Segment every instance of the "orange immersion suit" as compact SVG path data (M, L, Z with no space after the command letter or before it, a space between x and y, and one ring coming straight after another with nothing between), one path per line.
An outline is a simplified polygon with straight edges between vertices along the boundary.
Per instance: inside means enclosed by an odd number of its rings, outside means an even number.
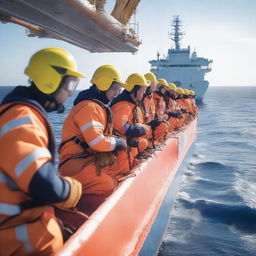
M182 118L177 120L176 125L176 127L174 128L179 128L186 122L188 118L188 114L187 113L183 113L182 116ZM182 99L178 99L176 100L177 106L179 109L183 109L187 111L187 103L186 105L185 99L181 98Z
M97 174L95 162L95 152L110 152L114 150L116 144L116 140L111 134L111 127L109 127L107 111L103 107L93 100L83 100L74 106L64 123L62 134L62 142L70 139L75 136L81 140L86 142L88 146L86 150L89 154L86 154L81 146L73 141L69 141L62 146L60 152L60 163L64 163L60 168L61 174L73 177L82 183L83 189L83 194L95 194L105 196L109 195L114 189L116 185L115 177L109 175L109 166L102 169L101 175ZM85 154L85 157L75 157L66 162L67 159L73 156L77 156Z
M166 104L164 99L162 95L161 97L158 93L154 92L153 95L154 100L155 104L156 114L158 117L166 117L165 111L166 109Z
M156 110L155 101L152 95L149 95L145 96L142 102L144 117L145 123L148 123L156 118ZM165 138L165 136L169 128L168 129L168 125L166 122L162 122L159 126L158 125L152 133L154 138L151 139L156 140L156 142L160 142L164 140Z
M189 98L189 100L192 110L192 112L196 114L198 111L198 107L196 106L195 99L193 98Z
M49 140L45 120L35 109L20 104L12 107L1 116L0 123L0 142L2 150L0 156L0 255L51 255L59 249L60 249L63 243L61 231L54 215L53 208L48 206L31 207L26 210L21 206L30 199L29 194L29 186L32 179L37 170L47 162L51 160L51 154L48 149ZM12 104L5 104L0 107L0 112L4 109Z
M114 116L114 120L113 125L115 130L121 135L130 137L134 137L138 139L138 147L131 147L130 162L132 166L134 159L137 154L143 152L149 145L149 138L152 137L152 134L150 126L144 124L144 118L141 110L132 99L128 91L124 90L121 95L120 95L112 102L111 106ZM126 155L123 154L123 158L120 158L117 162L117 164L122 164L129 161ZM140 133L141 127L144 132L144 135L138 133L138 130Z

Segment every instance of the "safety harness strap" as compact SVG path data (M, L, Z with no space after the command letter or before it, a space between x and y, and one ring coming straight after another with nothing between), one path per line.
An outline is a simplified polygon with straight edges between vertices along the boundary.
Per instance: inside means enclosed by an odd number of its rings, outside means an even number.
M72 141L79 145L82 149L83 151L82 153L73 155L69 157L63 161L59 164L59 168L64 164L70 160L84 158L86 158L96 154L90 153L88 152L89 144L88 146L87 142L82 140L76 136L74 136L62 142L61 143L58 148L58 152L59 154L63 146L67 143ZM109 133L110 135L112 134L113 126L113 114L110 108L106 105L100 101L96 99L89 99L93 101L94 101L98 104L104 109L106 110L107 116L107 124L104 130L104 133Z
M80 140L77 136L73 136L73 137L66 140L62 141L58 148L58 152L59 154L61 150L64 145L69 142L72 141L79 145L80 145L84 152L85 151L89 148L89 145L84 141Z

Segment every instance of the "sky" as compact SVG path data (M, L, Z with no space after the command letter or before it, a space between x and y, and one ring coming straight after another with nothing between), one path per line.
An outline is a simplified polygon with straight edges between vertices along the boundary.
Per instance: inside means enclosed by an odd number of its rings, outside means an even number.
M198 56L213 59L212 71L206 74L206 79L210 82L210 86L256 86L256 0L251 0L141 0L137 8L136 19L139 23L139 34L142 44L136 54L126 53L91 53L86 50L58 40L32 38L25 36L25 28L14 24L0 24L0 54L1 58L0 67L0 85L16 85L27 84L27 78L23 72L32 54L45 47L62 47L71 52L77 61L79 70L88 76L79 82L79 89L88 88L93 73L98 66L105 64L111 64L117 66L121 72L124 81L132 73L137 72L143 74L149 71L150 67L149 60L156 58L157 50L163 57L167 52L168 48L174 47L174 43L170 39L168 34L172 31L171 24L174 15L179 15L182 22L182 30L186 33L181 42L182 47L190 46L192 50L196 50ZM108 0L107 10L112 10L114 0Z

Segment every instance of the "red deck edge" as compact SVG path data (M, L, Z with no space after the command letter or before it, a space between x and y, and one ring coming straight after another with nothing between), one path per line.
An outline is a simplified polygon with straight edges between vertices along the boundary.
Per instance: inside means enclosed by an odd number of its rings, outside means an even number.
M125 180L117 189L95 212L90 218L66 243L62 249L57 255L59 256L82 255L88 255L93 256L104 255L119 256L138 255L141 248L153 223L167 191L183 159L196 138L197 126L197 120L193 120L185 130L176 136L167 140L166 145L162 151L157 151L152 159L151 158L135 169L136 176Z

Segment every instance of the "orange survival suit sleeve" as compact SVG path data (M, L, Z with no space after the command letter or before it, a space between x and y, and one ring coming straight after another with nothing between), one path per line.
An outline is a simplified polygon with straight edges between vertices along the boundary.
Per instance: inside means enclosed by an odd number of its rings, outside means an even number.
M36 171L47 162L51 160L51 154L48 149L48 135L43 118L34 110L26 106L22 106L16 105L13 109L2 116L0 123L1 130L0 135L1 146L0 163L1 169L6 172L21 190L28 192L30 182Z
M96 151L105 152L113 151L116 146L116 139L113 137L104 134L105 129L107 124L107 114L105 109L104 109L98 104L92 101L85 104L76 114L74 117L74 121L79 128L80 131L85 140L90 147L91 148Z

